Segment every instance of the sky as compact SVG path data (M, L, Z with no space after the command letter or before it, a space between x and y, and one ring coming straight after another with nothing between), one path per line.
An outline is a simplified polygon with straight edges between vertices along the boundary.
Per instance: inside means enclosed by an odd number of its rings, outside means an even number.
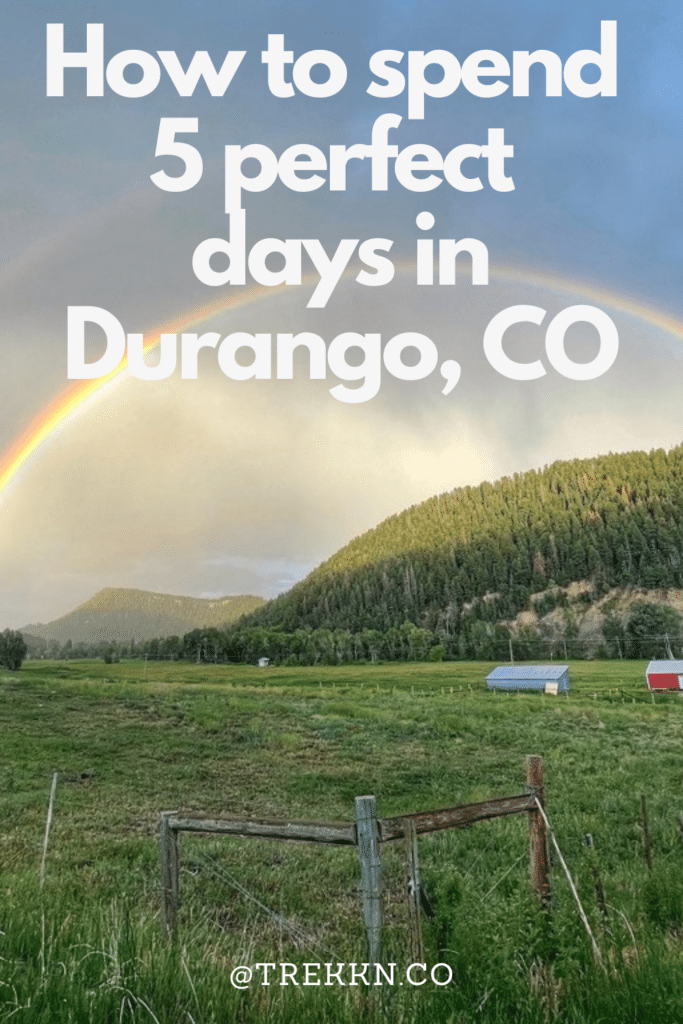
M0 628L54 620L108 585L208 597L249 592L269 597L288 588L353 537L430 495L565 459L636 448L669 447L683 441L680 384L683 355L681 164L683 160L683 11L678 3L482 0L476 5L447 2L252 2L6 3L3 14L0 262ZM199 352L195 380L177 370L161 380L141 380L124 367L105 381L68 380L67 308L104 309L126 335L191 334L211 333L216 345ZM514 94L503 64L516 52L551 51L564 66L577 51L610 49L600 23L616 21L616 95L547 95L543 68L531 68L528 96ZM600 377L571 380L546 348L546 327L574 305L602 311L618 334L618 352ZM64 51L84 52L87 25L103 25L103 95L86 95L86 69L66 67L62 95L47 95L47 24L64 25ZM464 255L450 284L419 284L415 262L418 239L473 239L487 255L488 283L472 283L471 257ZM349 161L344 188L331 189L325 165L318 188L296 191L312 172L292 171L293 146L313 147L326 164L334 148L369 144L376 129L377 176L369 158ZM502 345L508 358L546 371L534 379L511 379L486 358L484 340L488 326L503 311L523 304L545 311L541 327L529 320L508 327ZM230 51L242 53L223 95L212 95L200 80L191 95L180 96L159 53L184 71L200 50L219 68ZM278 334L317 334L329 359L325 379L310 379L313 367L299 348L290 379L276 379ZM569 367L590 366L607 343L594 322L577 316L562 336ZM388 145L430 147L452 170L418 169L419 155L388 158L386 188L382 188L378 118L392 113ZM322 265L345 240L374 240L359 254L358 246L324 305L313 307ZM178 141L186 145L197 182L182 191L160 189L152 174L178 180L185 164L171 151ZM289 285L273 286L285 257L258 258L269 238L288 242ZM108 351L102 328L88 322L82 355L91 364ZM243 282L211 283L239 272L239 203L245 220L245 257L258 245ZM259 356L243 346L231 362L224 339L239 333L258 338ZM198 265L194 255L211 238L233 250ZM244 163L244 191L234 199L239 146L262 158ZM370 70L371 57L389 50L389 81ZM601 72L586 54L581 79L588 91ZM443 363L460 368L457 383L444 395ZM604 52L601 85L610 93L611 62ZM292 55L279 71L274 56L279 46ZM298 240L308 240L297 284ZM494 75L477 74L490 60L503 62ZM277 157L282 180L265 174ZM474 95L498 81L498 95ZM421 335L418 351L403 335ZM411 67L412 86L399 86Z

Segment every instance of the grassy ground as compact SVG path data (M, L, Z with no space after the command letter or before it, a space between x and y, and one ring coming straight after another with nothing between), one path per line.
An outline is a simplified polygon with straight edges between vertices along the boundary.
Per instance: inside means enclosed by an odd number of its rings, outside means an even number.
M455 663L263 669L153 663L27 662L19 673L0 675L0 1021L144 1021L175 1022L417 1020L462 1023L472 1021L680 1022L683 1017L683 854L677 815L683 811L683 703L677 694L648 694L642 662L574 663L570 696L489 693L483 684L489 665ZM419 838L420 867L436 912L424 925L427 963L447 962L453 971L452 985L386 986L370 995L363 987L260 985L238 992L229 981L234 966L258 962L361 962L366 957L359 904L356 851L262 841L182 836L180 942L169 947L159 939L159 872L156 833L159 811L182 808L201 813L352 820L355 795L375 793L382 817L523 792L525 754L545 757L547 813L577 885L606 967L598 967L558 860L553 867L554 898L549 916L542 915L529 890L527 823L521 815ZM410 960L403 846L389 843L382 849L386 888L385 962L396 962L400 973ZM38 881L52 773L60 774L42 891ZM653 849L652 871L645 863L640 795L646 795Z

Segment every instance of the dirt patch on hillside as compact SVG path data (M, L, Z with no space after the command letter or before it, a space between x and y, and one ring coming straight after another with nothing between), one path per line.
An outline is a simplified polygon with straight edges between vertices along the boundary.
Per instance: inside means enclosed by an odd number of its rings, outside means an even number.
M604 644L603 626L607 616L612 616L625 626L628 622L635 604L640 602L671 607L683 616L683 589L671 588L659 588L651 590L637 587L613 588L599 598L594 593L594 585L589 581L576 581L565 587L554 586L531 596L528 608L520 612L515 618L502 623L516 636L532 630L545 640L559 640L573 636L582 646L588 656ZM555 601L555 607L544 614L537 612L551 599Z

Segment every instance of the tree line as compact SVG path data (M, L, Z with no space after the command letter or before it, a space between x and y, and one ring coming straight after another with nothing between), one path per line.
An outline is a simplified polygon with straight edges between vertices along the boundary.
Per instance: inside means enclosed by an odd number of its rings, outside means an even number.
M544 631L542 623L513 632L503 625L476 618L468 619L457 633L421 628L407 621L384 631L367 628L355 633L347 629L308 628L286 631L281 628L261 626L195 629L183 635L140 641L102 643L43 641L31 656L61 659L100 658L109 663L129 658L194 662L202 664L255 663L264 656L275 665L332 665L356 662L391 661L491 660L563 660L589 657L646 659L674 657L683 659L683 617L671 607L641 601L635 602L625 622L612 613L605 618L601 639L579 640L572 613L565 616L561 630Z

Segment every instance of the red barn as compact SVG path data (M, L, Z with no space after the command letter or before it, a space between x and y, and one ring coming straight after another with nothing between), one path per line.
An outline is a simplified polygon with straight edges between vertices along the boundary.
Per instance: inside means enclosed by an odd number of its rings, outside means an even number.
M648 665L646 671L646 679L649 690L683 690L683 660L652 660Z

